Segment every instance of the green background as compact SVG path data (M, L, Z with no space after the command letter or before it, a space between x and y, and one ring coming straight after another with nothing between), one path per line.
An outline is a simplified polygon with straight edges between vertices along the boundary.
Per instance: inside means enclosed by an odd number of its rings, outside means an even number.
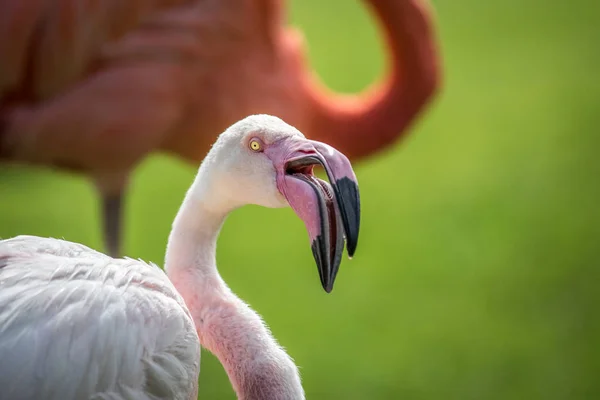
M304 228L290 209L275 210L247 207L230 216L219 240L218 260L221 272L231 288L263 316L277 338L299 364L308 399L600 399L600 327L597 308L600 304L600 163L597 158L600 93L600 7L596 1L482 0L435 0L434 5L444 64L444 88L405 140L384 153L356 165L363 202L361 239L355 259L343 262L334 293L328 295L321 289ZM0 237L27 234L62 237L101 249L98 208L93 187L82 178L28 168L0 168ZM376 27L360 1L294 0L290 6L291 22L305 31L311 61L329 87L342 91L358 91L380 76L384 67L382 46ZM125 254L161 263L171 222L196 169L165 157L152 157L137 170L127 204ZM203 353L200 397L212 399L235 398L221 366L211 354Z

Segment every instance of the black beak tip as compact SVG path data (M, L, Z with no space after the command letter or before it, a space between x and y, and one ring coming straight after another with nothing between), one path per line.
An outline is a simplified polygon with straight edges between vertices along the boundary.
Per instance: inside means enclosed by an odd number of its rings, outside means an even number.
M356 249L357 243L355 242L347 242L347 249L348 255L351 259L353 257Z
M327 294L331 293L333 289L333 282L328 283L330 284L323 284L323 288Z
M328 262L324 258L325 254L320 251L321 247L320 238L311 242L311 247L317 266L321 283L322 286L326 293L331 293L334 284L335 276L331 277L331 269Z
M333 289L335 277L324 275L328 272L323 271L319 268L321 284L326 293L331 293Z
M357 247L360 224L360 198L357 184L349 178L345 177L335 181L334 189L337 193L336 194L340 199L339 203L346 235L346 246L349 257L353 256Z

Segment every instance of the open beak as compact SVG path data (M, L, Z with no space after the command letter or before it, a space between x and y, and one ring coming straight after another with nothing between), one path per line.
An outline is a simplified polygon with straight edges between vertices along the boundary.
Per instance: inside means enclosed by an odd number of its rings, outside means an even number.
M318 269L323 288L329 294L332 290L341 260L345 241L346 241L348 256L352 258L357 246L360 221L360 200L357 180L348 158L329 145L320 142L304 139L295 138L286 140L279 145L278 153L277 184L279 190L299 217L303 220L307 228L313 253ZM313 169L315 165L323 165L330 182L325 181L314 176Z

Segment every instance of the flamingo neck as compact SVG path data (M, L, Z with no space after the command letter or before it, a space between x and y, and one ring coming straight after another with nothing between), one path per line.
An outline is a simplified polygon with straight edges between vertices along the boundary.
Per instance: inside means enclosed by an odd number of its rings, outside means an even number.
M168 243L165 265L167 274L185 301L193 318L202 346L214 354L221 362L239 399L249 400L269 398L294 399L305 399L297 367L273 337L259 315L233 293L219 275L216 265L216 246L218 234L229 211L213 205L220 203L211 201L192 186L175 219ZM200 183L198 178L194 185Z

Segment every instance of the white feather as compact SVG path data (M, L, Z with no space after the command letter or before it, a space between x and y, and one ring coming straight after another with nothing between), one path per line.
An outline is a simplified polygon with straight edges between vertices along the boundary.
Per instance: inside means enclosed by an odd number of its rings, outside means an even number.
M196 396L200 357L199 341L192 319L183 300L162 270L155 265L129 259L113 259L82 245L60 240L26 236L0 241L0 399L34 399L59 400L96 398L101 399L188 399Z

